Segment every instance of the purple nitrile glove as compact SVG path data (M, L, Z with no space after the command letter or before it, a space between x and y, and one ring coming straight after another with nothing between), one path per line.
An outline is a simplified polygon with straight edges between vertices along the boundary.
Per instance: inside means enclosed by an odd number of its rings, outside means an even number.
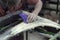
M27 17L29 16L25 15L27 14L21 13L19 15L22 19L24 22L25 23L29 23L27 21Z

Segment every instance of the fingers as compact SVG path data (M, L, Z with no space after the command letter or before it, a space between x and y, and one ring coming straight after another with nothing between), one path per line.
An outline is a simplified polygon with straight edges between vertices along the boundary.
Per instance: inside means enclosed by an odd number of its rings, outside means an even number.
M9 8L8 6L8 10L11 12L14 12L15 11L15 7L14 6L10 6Z
M30 21L31 22L32 22L36 21L37 17L35 15L33 16L32 17Z
M2 9L0 9L0 16L1 16L5 15L5 11Z
M30 14L27 19L27 22L30 23L36 21L36 15L34 15Z
M29 14L27 21L28 19L28 23L31 23L33 21L33 17L30 15Z

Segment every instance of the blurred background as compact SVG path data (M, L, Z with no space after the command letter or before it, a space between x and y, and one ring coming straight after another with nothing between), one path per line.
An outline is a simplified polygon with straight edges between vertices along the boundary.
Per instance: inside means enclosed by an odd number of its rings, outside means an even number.
M42 10L40 11L39 16L45 17L43 17L51 20L60 24L60 0L48 0L43 4ZM28 38L29 38L29 40L48 40L49 38L48 38L49 36L53 35L58 32L60 29L58 30L56 28L52 28L50 27L48 28L48 27L43 28L42 27L40 28L38 27L38 28L34 29L34 31L30 31L28 32ZM8 30L8 28L12 27L12 26L14 26L18 24L21 22L22 22L21 19L19 19L20 18L18 15L15 14L12 14L12 15L11 14L7 14L6 16L2 16L2 17L0 17L0 35L6 31L6 28ZM23 37L24 33L17 34L17 35L10 38L9 40L26 40L24 39L24 36ZM43 32L42 31L43 35L45 35L45 36L43 36L41 35L41 31L38 30L43 30ZM44 29L46 29L48 32L44 32ZM17 14L19 13L19 12ZM50 29L48 30L48 29ZM48 34L46 35L46 34ZM26 35L25 36L26 37ZM11 5L11 4L10 4ZM29 6L30 7L30 6ZM29 8L30 9L30 8ZM33 9L32 9L33 10ZM31 10L30 10L31 11ZM42 28L42 29L41 28ZM52 31L53 30L53 31ZM47 36L48 35L48 36ZM46 37L47 36L47 37ZM60 40L60 39L59 40Z

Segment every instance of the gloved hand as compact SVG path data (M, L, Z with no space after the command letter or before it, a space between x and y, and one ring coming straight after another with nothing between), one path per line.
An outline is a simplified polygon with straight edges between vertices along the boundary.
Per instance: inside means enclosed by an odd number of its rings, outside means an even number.
M1 5L0 7L0 16L4 16L6 14Z

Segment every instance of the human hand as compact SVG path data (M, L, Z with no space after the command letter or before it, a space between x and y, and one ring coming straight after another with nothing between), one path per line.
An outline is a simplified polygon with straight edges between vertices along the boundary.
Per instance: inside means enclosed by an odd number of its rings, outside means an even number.
M30 23L37 20L37 17L38 15L34 13L31 13L28 15L27 22Z
M15 12L15 7L13 6L9 6L8 9L8 11L13 12Z
M38 14L32 13L25 11L22 12L25 13L28 17L27 18L27 22L30 23L34 21L36 21Z
M4 16L6 14L2 7L0 5L0 16Z

